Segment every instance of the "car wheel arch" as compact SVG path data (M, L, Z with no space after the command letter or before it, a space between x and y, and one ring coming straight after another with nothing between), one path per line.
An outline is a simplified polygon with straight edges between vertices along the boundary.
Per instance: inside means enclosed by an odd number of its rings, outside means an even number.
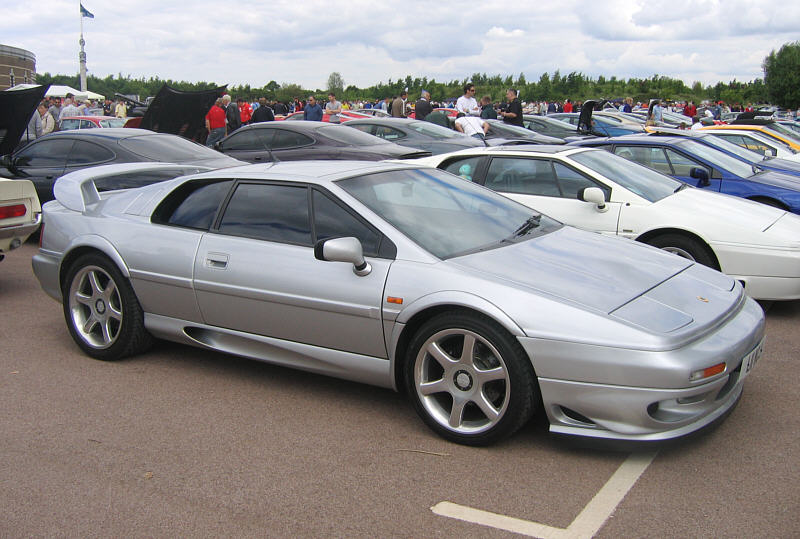
M753 196L746 199L749 200L787 211L790 211L790 208L784 203L780 200L772 197L764 196Z
M663 228L650 230L634 239L639 242L648 244L657 237L668 235L676 235L695 242L701 245L714 264L713 269L721 271L719 260L716 254L704 238L688 230L677 228Z
M524 332L504 313L492 304L490 309L483 309L462 303L448 302L428 305L405 317L395 326L395 331L391 338L391 357L394 388L399 391L403 391L404 385L404 361L409 345L420 328L429 320L443 313L461 313L481 317L496 323L514 337L523 336Z
M112 244L107 240L99 236L86 236L74 240L65 253L62 258L59 270L59 283L63 285L66 274L74 261L78 258L86 254L95 252L104 255L112 261L126 279L130 279L130 274L129 269L123 258Z

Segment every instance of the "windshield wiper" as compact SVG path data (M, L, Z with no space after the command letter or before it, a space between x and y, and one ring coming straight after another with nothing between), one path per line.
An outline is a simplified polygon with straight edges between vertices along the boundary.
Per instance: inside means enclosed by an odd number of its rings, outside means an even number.
M688 183L682 183L672 192L675 193L676 193L690 186Z
M514 231L512 237L517 237L522 236L528 233L532 230L536 228L540 225L541 214L536 214L527 219L523 224Z

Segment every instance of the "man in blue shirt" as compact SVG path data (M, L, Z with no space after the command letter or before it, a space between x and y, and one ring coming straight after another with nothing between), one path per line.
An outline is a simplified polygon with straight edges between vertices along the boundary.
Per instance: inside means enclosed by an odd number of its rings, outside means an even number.
M304 109L304 119L312 121L322 121L323 116L323 112L321 107L316 101L315 96L310 96Z

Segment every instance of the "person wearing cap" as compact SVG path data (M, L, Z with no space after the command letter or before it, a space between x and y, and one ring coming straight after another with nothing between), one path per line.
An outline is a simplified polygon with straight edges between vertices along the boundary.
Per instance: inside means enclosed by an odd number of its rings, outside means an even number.
M420 99L417 100L415 104L415 118L419 120L423 120L434 110L430 102L430 93L426 90L422 90Z

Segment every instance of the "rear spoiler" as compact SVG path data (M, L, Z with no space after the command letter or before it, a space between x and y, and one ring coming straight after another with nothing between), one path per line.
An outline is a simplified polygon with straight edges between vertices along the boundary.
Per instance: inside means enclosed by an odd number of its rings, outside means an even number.
M176 176L213 170L212 167L151 162L147 163L127 163L106 165L82 169L65 175L57 179L53 189L55 198L64 208L83 213L87 207L100 201L100 195L94 182L98 179L113 176L139 172L143 173L165 171L175 171L180 172Z

